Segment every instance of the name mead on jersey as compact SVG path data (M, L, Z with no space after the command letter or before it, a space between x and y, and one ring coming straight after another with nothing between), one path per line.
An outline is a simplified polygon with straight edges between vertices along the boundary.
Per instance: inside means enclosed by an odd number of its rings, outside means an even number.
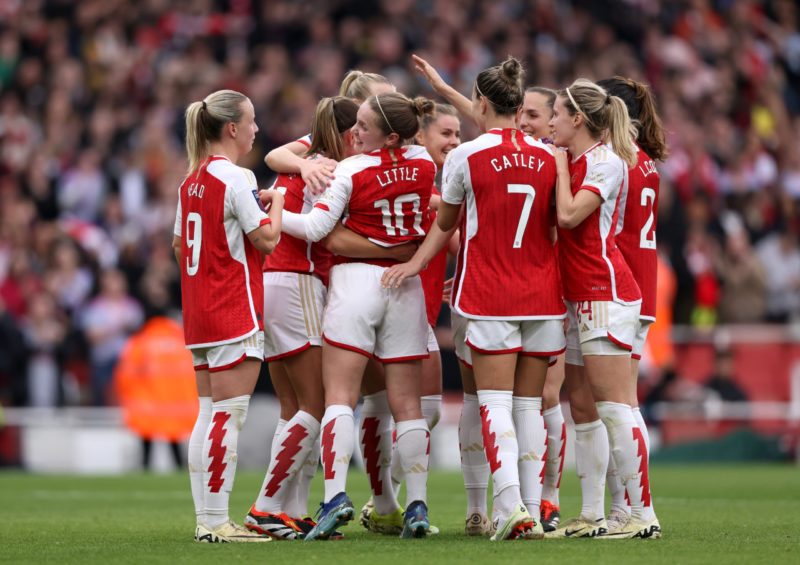
M395 182L402 181L410 181L412 182L417 180L418 168L414 167L403 166L384 171L375 176L381 187L385 187Z
M199 183L191 183L187 189L187 193L188 197L192 197L203 198L203 194L205 189L205 186Z
M545 162L537 158L533 155L528 155L517 152L491 159L491 165L497 172L501 172L505 169L512 168L526 168L531 169L537 172L544 166Z

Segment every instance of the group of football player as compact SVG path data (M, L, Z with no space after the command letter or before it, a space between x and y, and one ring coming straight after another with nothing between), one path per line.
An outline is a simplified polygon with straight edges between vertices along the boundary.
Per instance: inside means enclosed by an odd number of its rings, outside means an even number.
M656 248L655 234L659 180L655 162L667 155L662 127L648 86L619 76L594 83L582 78L560 91L523 86L524 70L514 57L478 73L469 99L448 85L431 65L414 55L414 66L449 104L405 97L384 76L351 70L336 96L319 101L309 135L270 152L265 162L280 175L269 190L259 190L252 172L235 164L251 150L257 127L252 103L241 93L223 89L189 105L186 115L189 173L180 188L173 245L180 266L186 342L194 358L201 409L189 442L189 467L196 517L195 540L203 542L334 539L357 514L345 488L357 435L372 493L358 519L369 531L415 539L439 532L429 521L427 489L431 430L441 418L442 362L434 329L444 299L450 302L454 343L465 393L458 434L467 500L465 533L500 540L578 537L658 539L662 532L653 508L648 473L649 435L637 405L636 380L649 325L655 320ZM264 482L242 526L229 519L228 501L236 469L237 441L262 362L266 361L282 409ZM561 522L559 492L566 437L559 396L564 384L575 424L576 463L582 491L580 516ZM308 513L309 486L321 460L326 492L315 521ZM482 134L461 144L461 118L473 122ZM445 282L448 252L456 256L454 279ZM491 512L486 501L490 474L494 485ZM605 515L605 486L612 496L610 514ZM397 499L402 483L407 487L404 506ZM362 397L359 422L353 411Z

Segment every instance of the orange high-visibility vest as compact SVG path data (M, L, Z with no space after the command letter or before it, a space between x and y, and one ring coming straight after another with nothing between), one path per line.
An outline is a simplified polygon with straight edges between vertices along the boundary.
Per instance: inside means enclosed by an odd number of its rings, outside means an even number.
M658 271L656 299L656 320L650 327L646 342L646 346L654 364L660 368L664 368L672 365L674 361L674 347L671 334L673 317L672 312L677 286L676 277L670 264L659 253L658 258Z
M140 436L150 439L154 438L176 441L184 439L190 435L198 414L198 399L191 353L186 349L182 329L179 324L165 317L150 319L141 330L128 341L115 370L114 382L127 426Z

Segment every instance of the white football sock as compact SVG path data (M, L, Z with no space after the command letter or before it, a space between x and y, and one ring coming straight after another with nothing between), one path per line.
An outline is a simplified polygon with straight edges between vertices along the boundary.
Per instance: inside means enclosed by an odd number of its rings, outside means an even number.
M355 424L353 411L349 406L341 405L332 405L327 407L322 420L321 443L321 453L325 484L324 502L328 502L339 493L345 491L347 475L355 439Z
M320 424L312 415L301 410L297 412L284 426L277 440L274 453L255 504L255 509L261 512L281 513L287 511L287 504L294 496L292 485L305 462L314 445L318 440Z
M622 512L630 516L630 508L627 499L626 490L620 479L613 456L609 449L609 457L606 478L606 485L611 496L611 505L610 512Z
M576 467L581 486L582 499L581 516L589 520L596 520L604 517L605 513L604 502L605 480L609 454L609 443L606 429L601 420L575 425L575 439Z
M427 482L429 466L430 436L426 421L421 419L396 422L397 437L396 444L396 450L401 463L406 482L406 509L413 501L421 501L427 503Z
M426 421L429 431L433 430L440 420L441 416L442 402L442 394L438 395L427 395L421 397L421 409L423 417Z
M477 395L465 394L459 424L459 444L461 459L461 465L467 497L467 515L477 512L488 516L487 501L487 494L490 471L483 447L482 425L480 415L479 404Z
M238 436L246 418L250 395L244 395L212 403L212 415L203 447L204 493L206 524L213 529L229 521L229 497L233 487L237 463L237 454Z
M514 396L512 412L519 450L518 469L522 500L531 516L539 518L545 464L544 460L547 447L547 437L544 420L541 411L542 397L520 397Z
M211 419L212 411L212 397L199 397L199 412L189 440L187 461L189 470L192 496L194 504L197 524L205 524L204 484L203 477L203 446Z
M547 448L545 464L545 474L543 487L542 498L559 507L559 491L563 468L564 457L566 445L566 428L561 406L559 404L544 411L543 416L547 433Z
M359 428L360 442L364 463L365 470L368 476L376 512L380 514L387 514L393 512L399 507L392 486L391 470L394 464L393 456L392 427L392 420L386 390L364 397L361 413L361 424Z
M510 514L518 503L522 503L519 487L518 460L518 445L512 417L512 391L478 390L485 453L492 474L495 505L502 516ZM507 489L511 491L503 494Z
M647 449L643 434L636 424L630 405L605 401L596 403L598 412L608 430L609 441L612 453L620 479L625 486L631 508L631 519L648 522L656 517L652 506L649 481Z
M291 497L285 511L290 517L297 518L302 518L308 516L308 501L311 482L315 476L319 465L320 455L319 433L303 465L298 472L292 482Z

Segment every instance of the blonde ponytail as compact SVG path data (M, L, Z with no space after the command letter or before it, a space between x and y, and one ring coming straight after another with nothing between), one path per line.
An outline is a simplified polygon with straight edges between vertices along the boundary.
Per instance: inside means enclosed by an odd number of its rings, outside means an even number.
M355 125L358 106L349 98L339 96L330 98L323 98L318 104L316 109L311 133L312 143L307 152L308 156L319 153L333 160L340 161L345 157L345 149L342 134Z
M186 147L189 164L189 174L193 173L209 154L209 143L220 140L223 127L227 123L238 123L241 119L243 114L242 103L248 100L243 94L232 90L220 90L210 94L204 100L193 102L188 106L185 114L186 126Z
M637 160L636 149L632 140L636 138L636 129L631 122L626 105L622 99L616 96L610 96L607 110L609 114L607 121L610 141L615 153L631 167L635 167Z

